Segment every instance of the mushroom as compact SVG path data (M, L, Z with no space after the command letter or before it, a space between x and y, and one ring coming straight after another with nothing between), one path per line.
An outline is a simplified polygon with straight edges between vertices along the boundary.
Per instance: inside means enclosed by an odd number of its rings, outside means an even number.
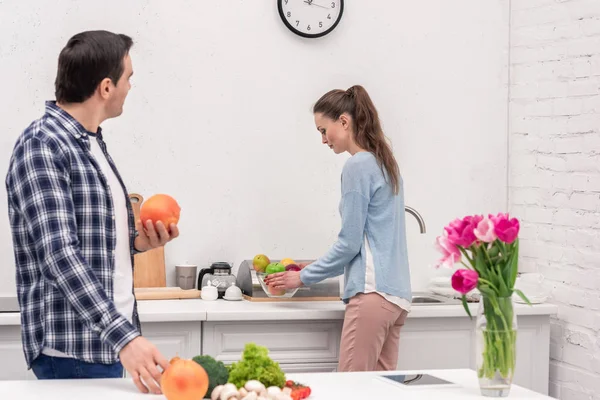
M282 392L276 396L276 400L293 400L291 396L286 394Z
M232 389L231 387L225 386L220 395L220 400L224 400L237 399L239 398L239 393L237 389L238 388Z
M236 385L232 383L228 383L224 385L224 388L230 388L228 389L238 390Z
M250 392L244 397L240 400L257 400L258 396L256 392Z
M223 390L224 386L222 385L217 385L213 390L211 396L211 400L218 400L221 392Z
M267 393L269 398L272 399L276 399L278 395L282 393L280 388L276 386L272 386L268 388L267 389Z
M292 388L288 387L286 387L282 389L282 392L287 395L290 396L291 396L292 390L293 392Z
M266 396L258 396L257 400L268 400Z
M249 392L253 392L260 393L265 390L265 387L260 381L256 380L248 380L245 385L245 389L249 391Z
M239 389L239 394L241 398L245 398L248 394L248 391L243 387Z

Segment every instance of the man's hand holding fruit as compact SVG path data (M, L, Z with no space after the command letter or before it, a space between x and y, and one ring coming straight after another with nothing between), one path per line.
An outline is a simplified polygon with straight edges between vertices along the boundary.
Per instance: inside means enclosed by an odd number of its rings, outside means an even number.
M181 209L177 202L170 196L162 194L151 196L151 197L144 202L141 207L139 220L136 221L136 228L138 235L135 240L134 245L136 250L142 252L163 246L170 241L179 236L178 223Z

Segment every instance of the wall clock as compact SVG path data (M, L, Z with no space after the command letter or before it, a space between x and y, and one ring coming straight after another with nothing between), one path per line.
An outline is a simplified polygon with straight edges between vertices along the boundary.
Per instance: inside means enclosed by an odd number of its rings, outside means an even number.
M344 0L277 0L279 13L282 20L287 27L294 33L302 37L309 38L316 38L324 36L333 31L339 23L342 17L344 8Z

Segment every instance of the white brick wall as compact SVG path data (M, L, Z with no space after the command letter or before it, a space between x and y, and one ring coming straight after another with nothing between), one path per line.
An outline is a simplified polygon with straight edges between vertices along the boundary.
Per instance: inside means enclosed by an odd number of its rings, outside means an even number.
M552 294L552 301L559 306L559 312L551 328L550 395L565 400L600 399L600 0L511 0L511 44L509 186L510 212L522 220L522 270L536 270L544 275Z

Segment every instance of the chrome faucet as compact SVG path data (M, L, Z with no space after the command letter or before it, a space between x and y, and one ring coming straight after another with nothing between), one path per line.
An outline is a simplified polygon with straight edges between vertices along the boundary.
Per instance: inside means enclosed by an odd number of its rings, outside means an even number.
M422 234L426 233L426 229L424 220L420 214L413 208L408 206L405 206L405 211L412 215L416 218L420 228L420 233Z

